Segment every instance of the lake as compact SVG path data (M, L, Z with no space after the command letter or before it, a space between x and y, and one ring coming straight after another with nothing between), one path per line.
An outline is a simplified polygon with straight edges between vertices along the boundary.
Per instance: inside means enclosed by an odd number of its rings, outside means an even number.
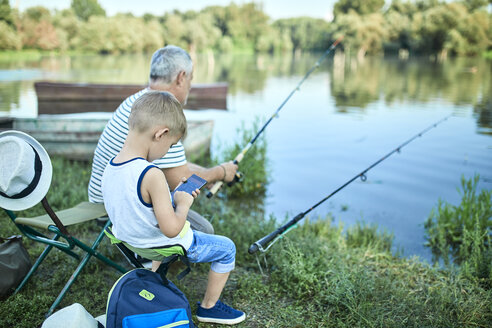
M429 262L431 252L422 245L425 241L423 224L440 199L458 206L461 197L457 190L462 175L468 178L480 173L479 189L492 189L492 62L477 58L455 59L439 62L426 58L414 58L404 61L393 58L371 58L358 62L338 54L335 58L331 56L310 76L271 123L265 133L268 146L269 167L272 178L265 207L267 215L272 213L282 222L306 210L401 144L429 126L450 115L448 119L416 139L369 171L365 182L356 180L310 213L311 218L333 215L335 224L352 225L358 221L373 223L395 234L395 246L402 249L405 256L416 255ZM228 111L211 110L188 112L187 117L194 119L215 119L212 153L216 153L225 145L237 140L236 129L244 122L248 128L258 117L263 123L269 118L322 54L270 56L236 55L215 56L207 54L195 57L195 83L229 82ZM104 83L146 83L150 55L122 55L118 56L71 56L43 57L37 60L18 60L0 61L0 116L31 117L37 116L37 104L33 81L46 80Z

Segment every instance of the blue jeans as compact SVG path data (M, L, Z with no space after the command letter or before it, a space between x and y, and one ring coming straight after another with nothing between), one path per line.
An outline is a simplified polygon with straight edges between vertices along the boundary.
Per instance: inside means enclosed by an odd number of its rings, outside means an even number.
M226 273L232 271L235 265L235 261L236 247L232 240L224 236L207 234L199 231L193 230L193 241L187 252L187 256L190 262L195 263L202 263L211 262L211 270L217 273Z

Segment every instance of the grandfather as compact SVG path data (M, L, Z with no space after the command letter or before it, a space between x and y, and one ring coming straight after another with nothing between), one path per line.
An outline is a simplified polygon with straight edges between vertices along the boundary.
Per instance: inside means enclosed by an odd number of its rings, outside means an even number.
M90 182L88 188L89 202L102 203L101 178L107 164L121 149L128 133L128 120L132 106L135 100L150 90L167 91L171 93L179 100L182 105L186 104L193 77L193 64L190 56L186 51L176 46L169 45L156 51L153 55L151 61L149 83L148 87L127 98L117 109L100 136L94 155ZM226 182L232 181L237 170L237 166L230 161L211 168L205 168L193 163L187 162L183 145L180 141L171 147L166 155L153 163L163 170L170 188L174 189L179 183L183 177L188 177L195 173L210 182L222 180ZM197 213L191 210L187 216L193 229L213 234L213 228L211 224Z

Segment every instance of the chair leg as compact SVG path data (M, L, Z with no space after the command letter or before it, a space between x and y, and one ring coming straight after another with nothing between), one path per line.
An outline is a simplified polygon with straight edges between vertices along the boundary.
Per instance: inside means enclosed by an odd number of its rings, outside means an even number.
M14 295L16 294L20 291L30 278L35 272L39 266L43 261L52 249L54 245L47 245L41 254L31 268L25 277L15 290ZM56 235L51 239L55 241L60 238L60 235Z
M68 291L85 266L92 255L88 253L87 253L79 264L76 269L59 294L54 302L49 309L50 310L46 313L46 317L48 317L53 313L55 309L59 304L61 302L65 295Z
M108 220L100 233L90 248L88 246L74 238L73 239L77 246L84 250L89 254L96 257L104 263L111 266L122 273L126 273L128 270L124 268L108 258L96 250L105 235L104 230L112 223Z
M104 256L98 252L96 250L104 236L104 228L94 242L91 248L74 238L73 239L76 245L83 249L86 253L82 260L65 285L53 304L52 305L46 315L46 317L51 315L62 300L66 294L89 260L93 256L99 259L105 263L113 267L122 273L126 273L128 271L117 264ZM110 224L109 220L106 226Z

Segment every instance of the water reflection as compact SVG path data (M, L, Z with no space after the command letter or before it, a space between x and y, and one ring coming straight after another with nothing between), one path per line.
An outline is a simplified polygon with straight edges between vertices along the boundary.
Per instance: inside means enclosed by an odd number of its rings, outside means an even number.
M20 102L20 93L22 81L15 81L13 82L0 82L0 112L4 111L7 112L13 107L18 107Z
M423 102L428 102L436 98L440 98L457 105L468 104L476 104L481 97L484 90L492 82L490 73L491 63L480 59L451 59L443 63L437 63L424 59L417 59L406 61L393 59L369 58L361 62L353 61L344 63L342 68L338 67L331 73L332 79L331 90L336 102L337 107L341 111L348 107L357 107L361 109L383 97L387 105L392 105L396 102L409 100Z

